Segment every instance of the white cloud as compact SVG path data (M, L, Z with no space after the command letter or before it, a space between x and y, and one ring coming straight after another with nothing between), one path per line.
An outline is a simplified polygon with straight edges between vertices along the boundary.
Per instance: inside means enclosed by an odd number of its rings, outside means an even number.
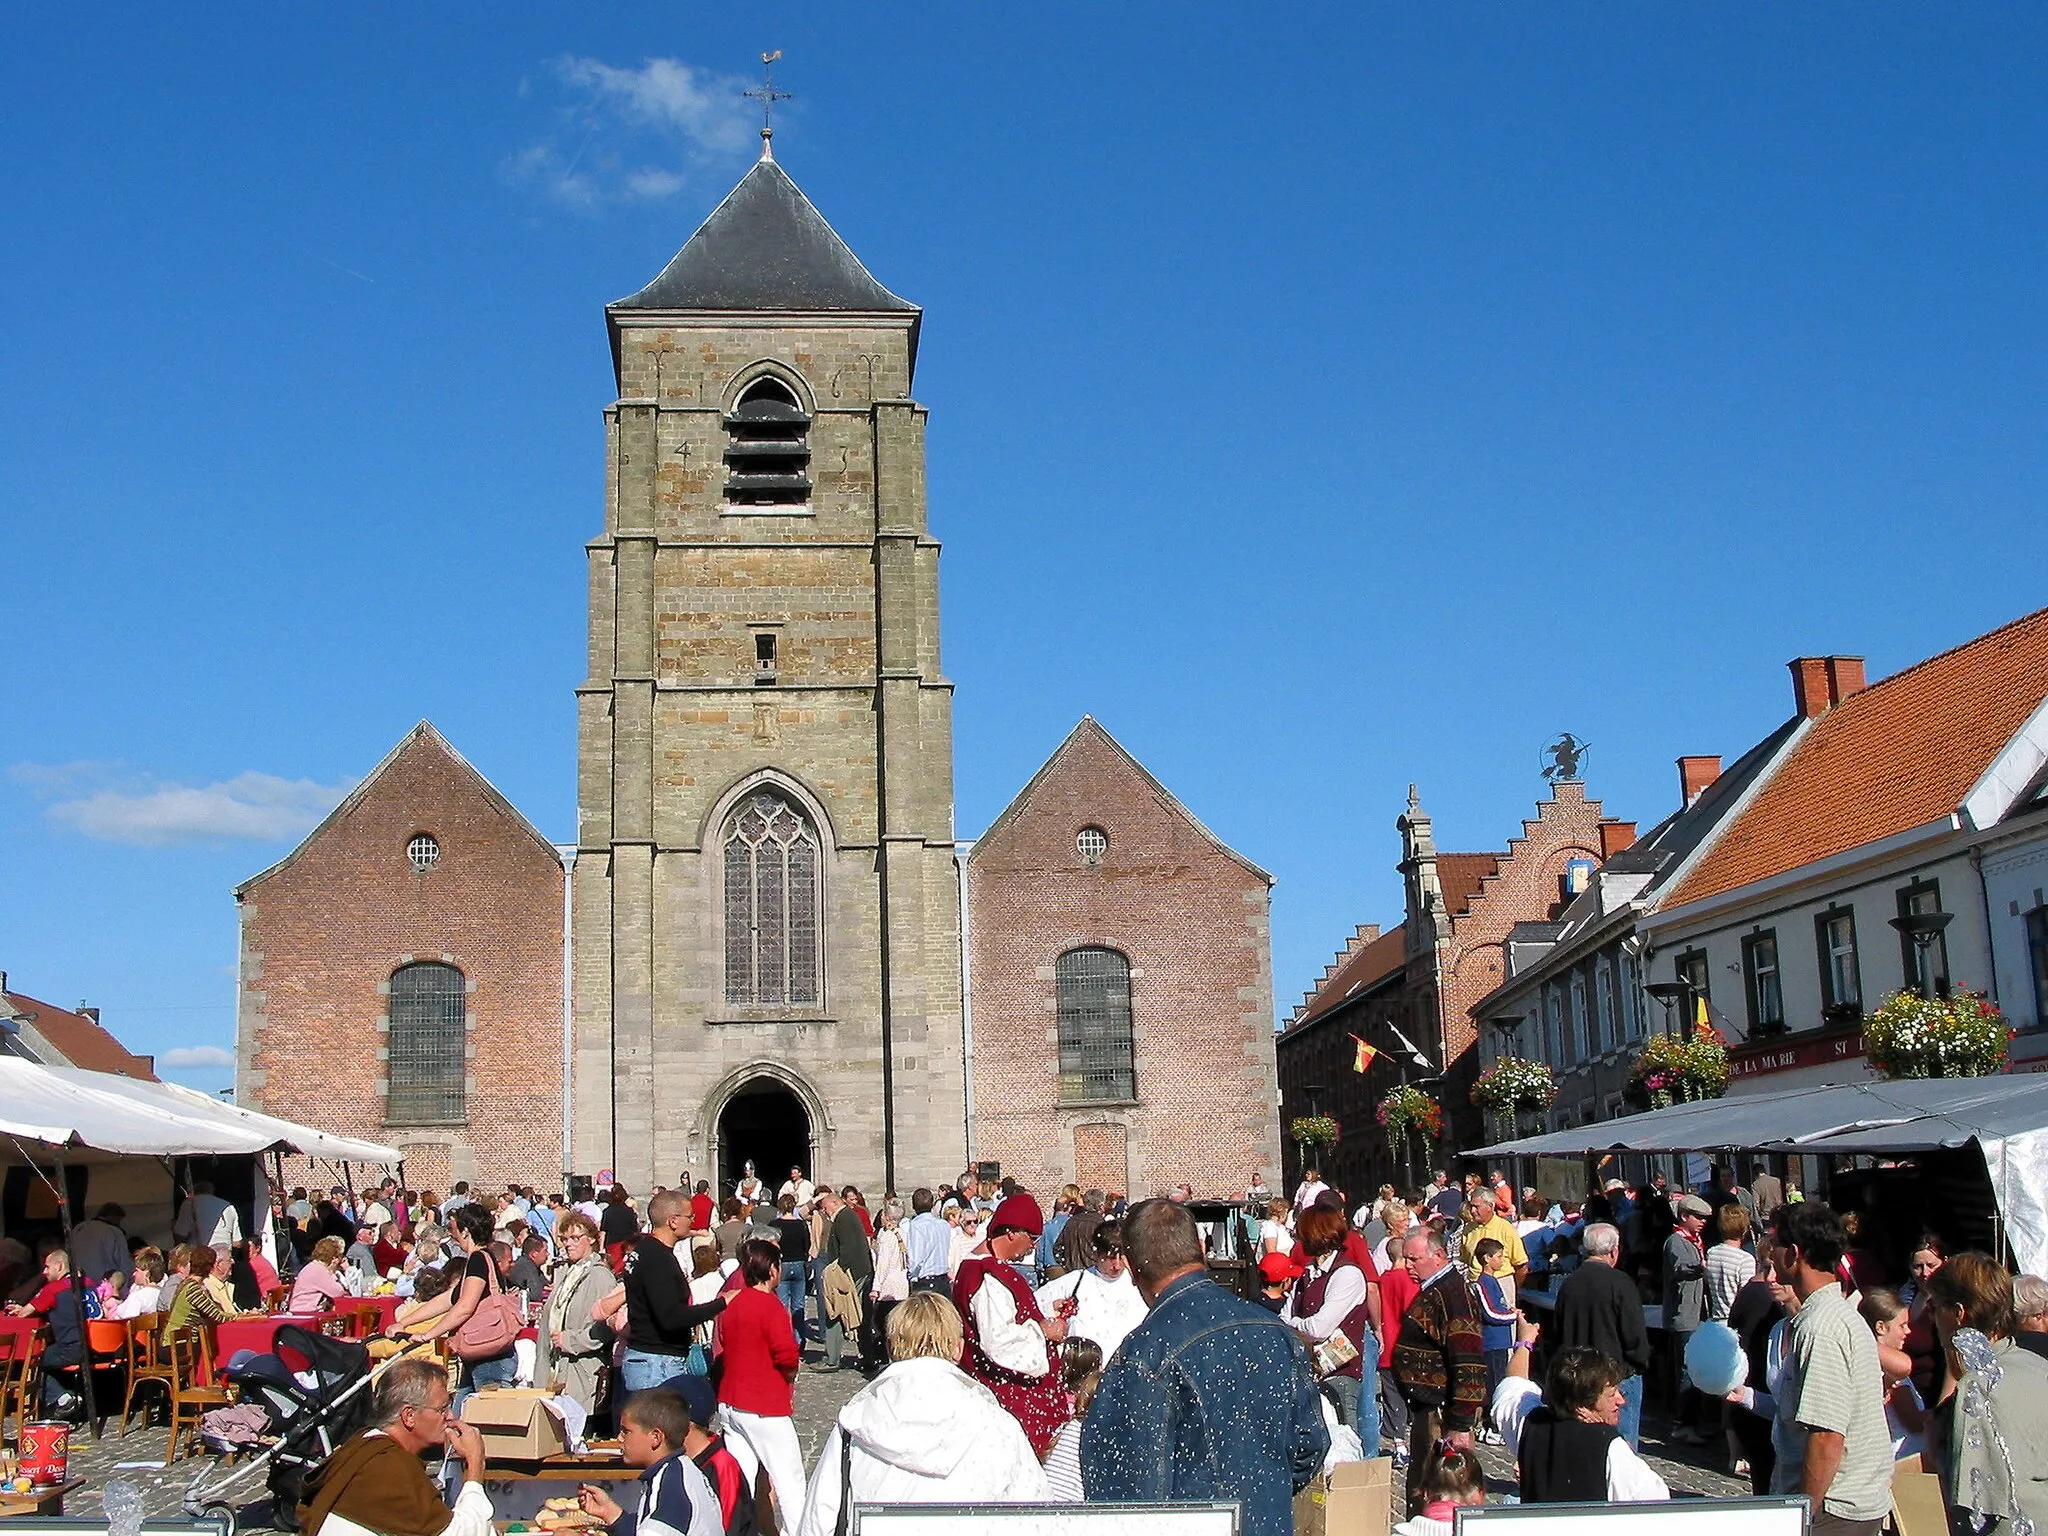
M236 1064L233 1052L218 1046L190 1046L173 1048L156 1057L159 1066L174 1069L206 1069L233 1068Z
M560 202L585 209L607 202L660 200L689 186L693 172L742 159L752 140L753 113L742 95L747 82L668 58L651 58L638 68L618 67L593 58L570 56L554 61L553 75L564 96L553 131L510 157L503 168L509 181L538 187Z
M224 781L197 786L168 783L126 773L109 764L75 763L58 766L23 764L10 769L10 776L53 801L46 809L50 818L94 840L149 846L242 840L276 841L303 836L350 791L349 782L330 785L250 771Z

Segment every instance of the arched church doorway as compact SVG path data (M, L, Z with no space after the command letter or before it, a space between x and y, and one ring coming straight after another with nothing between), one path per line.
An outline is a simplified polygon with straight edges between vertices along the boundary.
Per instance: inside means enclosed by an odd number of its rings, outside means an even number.
M718 1189L721 1197L731 1192L742 1176L744 1163L751 1160L770 1191L780 1188L792 1166L802 1166L807 1175L813 1173L811 1122L800 1099L787 1087L772 1078L762 1077L747 1082L729 1100L718 1118Z

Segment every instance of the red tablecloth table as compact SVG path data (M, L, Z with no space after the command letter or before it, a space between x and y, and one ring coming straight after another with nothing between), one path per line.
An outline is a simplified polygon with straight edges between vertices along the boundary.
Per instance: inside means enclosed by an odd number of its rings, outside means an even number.
M324 1319L319 1315L276 1314L221 1322L215 1329L215 1361L223 1369L239 1351L248 1350L260 1354L273 1352L276 1333L281 1326L293 1325L317 1332Z

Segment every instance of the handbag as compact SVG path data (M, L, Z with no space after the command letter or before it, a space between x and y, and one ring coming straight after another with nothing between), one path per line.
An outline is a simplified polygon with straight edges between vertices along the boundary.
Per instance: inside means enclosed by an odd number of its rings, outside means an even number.
M500 1357L511 1351L524 1323L515 1301L498 1288L495 1264L486 1251L487 1292L470 1316L454 1333L452 1344L454 1354L467 1363Z
M1342 1332L1333 1332L1330 1336L1313 1347L1312 1356L1316 1378L1320 1380L1338 1372L1360 1357L1360 1349Z

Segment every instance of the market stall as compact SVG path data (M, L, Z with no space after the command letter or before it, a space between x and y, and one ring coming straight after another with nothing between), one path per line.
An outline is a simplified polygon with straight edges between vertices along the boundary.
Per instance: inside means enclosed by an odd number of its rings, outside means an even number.
M1839 1155L1888 1158L1967 1151L1979 1154L2004 1240L2023 1271L2048 1273L2048 1073L1970 1078L1849 1083L1690 1102L1481 1148L1472 1157L1597 1157L1610 1153L1750 1152L1813 1156Z

